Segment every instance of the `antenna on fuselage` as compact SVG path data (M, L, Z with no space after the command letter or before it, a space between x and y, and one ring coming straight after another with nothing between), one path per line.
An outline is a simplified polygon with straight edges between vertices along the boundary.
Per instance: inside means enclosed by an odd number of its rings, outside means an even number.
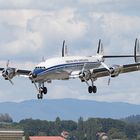
M65 45L65 40L63 41L62 50L62 57L65 57L67 54L67 45Z

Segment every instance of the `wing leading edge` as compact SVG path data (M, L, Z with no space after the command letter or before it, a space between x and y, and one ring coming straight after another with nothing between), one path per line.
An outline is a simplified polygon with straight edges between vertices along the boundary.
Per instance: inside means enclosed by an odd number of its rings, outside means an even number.
M29 76L29 74L33 71L27 70L23 70L19 69L17 70L16 71L17 75L24 75Z

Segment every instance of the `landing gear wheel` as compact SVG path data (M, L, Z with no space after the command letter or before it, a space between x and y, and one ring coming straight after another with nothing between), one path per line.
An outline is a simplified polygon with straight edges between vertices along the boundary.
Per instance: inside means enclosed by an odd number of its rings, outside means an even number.
M89 86L88 88L88 92L91 93L93 92L94 93L98 92L97 91L97 87L95 86Z
M40 99L44 98L43 97L43 94L37 94L37 98Z
M88 92L91 93L92 93L93 89L92 86L89 86L88 88Z
M96 93L97 91L97 87L95 86L93 86L93 93Z
M46 94L47 94L47 88L45 86L43 89L43 93Z

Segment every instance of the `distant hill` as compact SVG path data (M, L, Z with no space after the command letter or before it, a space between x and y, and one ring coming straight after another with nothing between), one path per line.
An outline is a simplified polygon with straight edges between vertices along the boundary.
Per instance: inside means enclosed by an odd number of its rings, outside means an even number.
M101 102L85 100L67 99L59 99L55 100L33 100L25 101L18 103L12 102L8 102L0 103L0 113L8 113L12 117L14 121L19 121L22 119L29 118L47 120L55 120L57 116L58 117L62 118L60 119L71 120L77 120L81 116L85 119L89 118L90 117L111 118L117 119L122 118L124 118L131 115L135 115L140 114L140 105L136 105L125 103L113 103Z

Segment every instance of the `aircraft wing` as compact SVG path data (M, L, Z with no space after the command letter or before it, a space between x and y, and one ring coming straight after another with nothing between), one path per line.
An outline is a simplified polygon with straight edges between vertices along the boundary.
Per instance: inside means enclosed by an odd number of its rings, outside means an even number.
M17 75L27 75L27 76L32 72L29 70L25 70L17 69L16 72Z
M11 76L13 77L17 75L30 76L28 75L32 72L29 70L25 70L13 68L12 67L8 67L6 68L0 68L0 72L1 70L2 72L5 76L13 75Z
M134 63L136 64L121 65L115 65L109 68L110 70L110 71L105 68L94 69L91 76L93 78L98 78L107 76L116 77L120 74L125 73L131 72L138 71L140 70L140 63Z
M3 71L4 69L5 68L0 68L0 71Z

